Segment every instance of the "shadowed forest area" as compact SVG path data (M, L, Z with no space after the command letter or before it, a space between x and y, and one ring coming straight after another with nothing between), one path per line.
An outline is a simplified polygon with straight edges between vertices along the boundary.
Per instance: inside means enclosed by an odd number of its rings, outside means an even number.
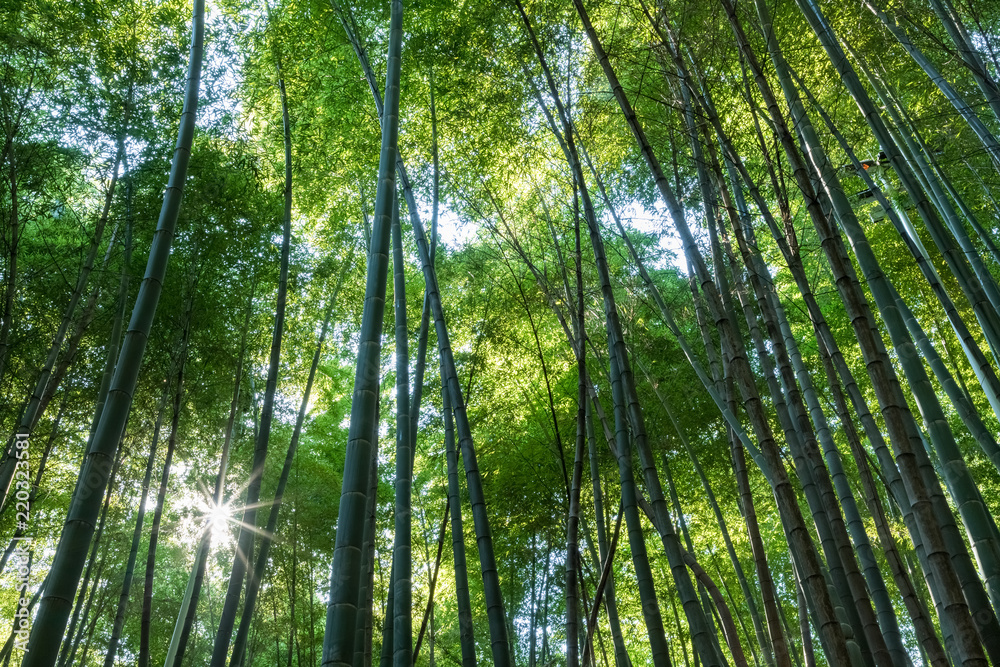
M448 667L819 667L986 667L1000 660L1000 1L974 0L0 0L0 667Z

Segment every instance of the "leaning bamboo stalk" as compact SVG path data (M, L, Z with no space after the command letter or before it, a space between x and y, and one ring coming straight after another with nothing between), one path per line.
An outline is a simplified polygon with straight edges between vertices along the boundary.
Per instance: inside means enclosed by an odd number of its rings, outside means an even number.
M107 552L106 544L101 542L111 501L113 485L123 458L124 451L120 448L113 465L109 479L109 487L104 497L101 513L87 565L70 625L63 642L63 646L59 661L60 666L71 664L82 635L103 569ZM78 633L73 632L79 620L80 626ZM94 585L90 586L92 572ZM95 562L98 566L94 572Z
M753 624L757 641L764 654L766 662L773 663L773 658L754 595L751 589L741 562L736 553L728 527L717 498L695 451L691 446L666 397L643 364L637 360L638 367L642 370L665 412L698 476L723 538L723 541L744 595L745 602Z
M374 580L378 499L378 485L379 481L378 468L379 437L378 428L380 423L381 405L379 400L376 405L376 415L372 424L373 432L371 438L373 444L370 459L368 494L365 510L366 513L361 554L362 562L361 577L362 581L359 594L354 661L355 667L371 667L372 659L374 592Z
M28 651L23 662L24 667L52 667L56 659L57 644L50 637L62 635L69 613L69 605L79 581L83 566L78 554L89 546L103 495L130 409L135 386L165 275L172 237L176 226L193 139L202 61L204 30L204 0L194 0L190 59L178 140L156 232L151 246L146 275L140 288L105 409L80 474L82 492L71 507L53 559L50 578L29 638Z
M457 462L458 454L455 442L454 424L450 393L447 387L442 387L442 394L447 464L448 494L451 511L451 527L460 643L463 667L476 667L476 658L474 632L467 571Z
M734 270L733 278L738 296L781 423L795 460L795 465L814 518L828 562L829 571L838 591L851 592L855 604L838 606L855 629L855 637L864 657L873 651L881 664L888 664L887 650L861 577L827 471L819 458L814 430L806 415L806 409L792 372L784 339L778 332L777 318L754 273L750 273L771 342L782 385L778 386L770 352L766 349L757 322L757 317L747 299L740 274ZM703 198L708 201L711 188L706 163L696 131L688 88L682 84L685 114L704 194ZM726 298L730 292L723 269L725 262L712 211L706 211L719 291L725 308L731 310ZM739 234L741 227L730 195L723 181L713 145L709 143L712 164L715 168L717 185L734 230ZM679 66L682 81L687 78L686 68ZM733 255L726 241L728 255Z
M857 465L863 491L862 495L875 524L881 550L888 564L898 591L908 612L923 654L934 667L945 667L949 662L926 608L917 594L904 562L897 548L895 538L889 525L879 491L868 461L868 454L864 449L854 423L854 419L848 407L833 359L822 338L817 337L820 353L839 419Z
M621 375L623 397L627 402L627 411L651 503L657 519L656 523L670 566L671 572L678 589L691 631L693 641L702 659L709 665L722 659L710 638L708 620L698 602L694 587L682 560L680 544L671 522L653 458L647 440L643 416L636 392L634 379L624 342L618 310L611 286L603 242L594 209L584 177L582 165L575 143L573 124L563 104L541 48L522 5L518 2L517 7L533 45L562 124L561 146L579 189L599 277L611 352L618 357L618 371ZM553 133L559 138L559 129L546 110Z
M831 583L831 600L838 615L851 630L847 637L849 648L859 651L866 663L873 662L873 653L870 643L870 626L874 619L865 593L865 601L870 618L863 621L860 613L862 606L858 600L847 596L857 597L858 591L849 576L857 571L850 572L843 556L843 548L851 549L843 533L843 522L831 494L822 488L819 480L826 470L819 470L808 457L807 448L816 449L815 438L810 427L803 426L790 399L790 392L784 391L776 376L778 372L766 344L741 280L735 282L735 290L742 304L745 318L779 422L785 434L785 440L791 452L796 472L812 515L820 545L827 561L826 573ZM884 664L885 656L877 657ZM835 520L840 530L835 532Z
M606 193L602 191L606 205L614 220L633 261L638 268L643 281L652 294L666 323L707 391L723 415L732 431L744 447L749 450L766 475L767 468L758 449L749 437L736 417L733 409L728 406L716 389L716 382L711 380L680 329L675 322L669 309L663 300L647 272L645 266L633 245ZM772 645L777 646L776 651L783 654L787 660L787 652L782 647L781 631L775 614L769 622L772 634L779 633L772 638ZM763 549L761 544L755 551L756 559L763 555ZM752 535L757 532L748 525ZM768 572L765 564L763 571Z
M671 500L687 545L687 549L683 556L685 563L701 586L707 591L718 615L722 632L733 659L734 664L738 667L748 667L748 663L738 635L732 613L718 587L708 574L704 570L693 555L693 547L683 511L667 458L664 455L664 474Z
M433 563L433 569L431 569L431 560L429 551L425 541L425 554L427 558L430 575L428 600L414 647L413 656L413 663L416 664L422 642L428 627L428 621L430 621L430 664L433 665L434 633L434 620L433 616L435 590L443 553L444 541L450 513L450 501L446 496L445 503L445 510L440 529L437 544L437 553Z
M617 357L610 355L611 383L614 406L614 429L621 490L621 503L626 525L638 589L642 603L642 613L650 644L652 663L657 666L670 664L667 644L652 578L652 573L646 548L638 508L637 492L632 463L632 457L628 434L628 425Z
M885 587L872 552L850 487L845 475L841 459L811 379L811 375L805 367L796 341L756 244L752 227L749 223L749 213L731 163L728 164L733 185L733 203L724 184L713 145L708 143L726 207L731 213L732 225L745 265L774 344L778 350L779 361L786 357L794 370L795 378L801 386L801 395L806 404L799 408L804 411L806 405L815 425L817 438L821 444L840 503L844 510L855 546L865 563L865 576L873 592L885 592ZM880 617L884 619L885 631L895 638L893 642L896 660L903 659L904 652L894 614L888 595L881 595L876 599ZM785 377L786 384L791 386L792 378ZM734 204L738 210L731 211Z

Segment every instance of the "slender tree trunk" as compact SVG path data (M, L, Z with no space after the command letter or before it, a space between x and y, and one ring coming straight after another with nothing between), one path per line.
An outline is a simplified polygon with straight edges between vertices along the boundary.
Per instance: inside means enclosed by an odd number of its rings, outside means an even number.
M943 667L948 664L947 657L934 629L928 613L921 600L917 596L908 573L898 551L868 462L868 454L863 448L840 385L831 355L822 338L818 336L817 340L833 398L850 447L859 471L863 489L863 497L876 526L881 549L892 573L894 581L908 611L922 652L933 667Z
M536 569L537 557L537 533L532 535L531 555L533 556L531 562L530 595L529 644L528 667L536 667L537 645L538 606L537 585L537 574Z
M692 552L693 547L684 515L666 456L664 456L664 471L668 492L686 542L687 550L683 556L686 564L699 583L708 593L715 608L726 643L735 664L739 667L748 667L747 660L739 639L732 613L715 583L696 560Z
M277 530L277 524L285 490L304 423L315 376L339 289L341 283L338 283L328 306L317 347L313 357L301 404L272 502L267 523L262 536L253 570L246 593L240 624L233 646L233 660L230 667L240 667L238 657L243 655L251 626L257 598L268 561L270 548ZM351 263L349 257L344 269ZM347 271L341 271L342 280Z
M205 526L196 554L192 570L168 649L164 667L181 667L182 661L196 616L212 539L211 526ZM254 294L256 290L256 281L254 280L247 305L245 318L242 330L240 349L235 374L234 387L229 416L225 430L221 457L212 499L213 507L218 508L223 506L223 497L231 446L234 435L234 426L238 410L246 348L246 337L253 308ZM215 626L214 617L210 621L210 628Z
M284 325L291 239L292 193L291 131L286 94L279 61L276 65L282 108L284 155L284 188L283 232L274 324L270 349L269 362L260 427L255 442L255 449L238 539L224 605L214 643L211 663L211 667L221 667L225 664L239 603L244 576L249 576L248 589L254 586L254 572L248 566L254 552L254 534L257 522L257 509L273 417ZM235 667L241 664L243 647L234 647L230 666ZM249 591L246 600L250 600Z
M886 149L897 157L896 163L890 162L894 169L901 167L900 179L911 199L917 202L917 209L936 246L974 311L995 359L1000 361L1000 343L997 339L996 309L1000 307L1000 288L984 263L978 249L973 245L962 221L943 188L943 182L930 167L916 138L911 134L904 110L900 107L898 112L890 86L877 75L862 56L845 42L845 46L866 76L896 127L895 133L884 123L870 122ZM859 97L864 105L867 98ZM914 198L914 192L918 193L920 199ZM967 259L972 270L964 263Z
M396 464L393 561L394 573L392 583L394 590L392 663L394 667L413 667L412 618L412 519L411 506L413 453L411 433L408 331L407 327L404 262L401 231L397 203L393 214L392 229L395 331L396 387Z
M594 598L594 605L592 611L585 610L588 615L587 634L584 652L584 664L589 654L591 658L591 664L596 665L592 640L593 634L598 628L597 618L605 591L610 583L614 558L619 540L622 521L624 514L620 506L614 530L609 547L608 555L600 571L600 578L598 582ZM606 653L604 659L605 667L608 665ZM583 596L586 602L586 590Z
M551 550L546 550L547 555L546 564L546 575L543 579L543 609L541 659L542 665L547 664L547 659L549 651L548 634L548 628L549 610L548 606L549 598L549 578L548 576L550 564ZM549 536L546 536L546 544L550 544Z
M113 167L111 180L106 193L103 208L99 218L74 290L71 295L59 325L51 343L44 363L37 375L35 386L22 413L18 433L26 435L30 435L41 416L39 405L75 311L93 269L96 256L103 237L118 179L118 168L124 156L124 145L121 139ZM7 449L4 462L0 464L0 506L4 505L13 473L15 459L13 449Z
M171 385L170 379L173 374L172 369L164 380L149 451L146 460L146 467L141 487L141 491L128 559L121 586L121 590L103 667L113 667L124 625L138 551L141 540L146 505L162 422Z
M922 541L910 508L910 503L898 470L883 440L878 426L871 415L826 321L821 312L811 289L798 254L794 231L786 209L782 209L786 235L780 231L759 191L721 127L717 115L706 100L699 98L725 150L727 163L736 169L763 215L781 251L807 306L808 312L818 339L830 352L830 357L842 378L855 410L859 416L891 486L893 494L904 508L907 524L918 550L923 553ZM848 276L847 281L838 282L842 289L850 290L854 284ZM845 265L836 261L840 255L827 253L834 267ZM795 165L798 158L794 152L788 151L786 145L786 151ZM811 187L798 180L804 192L811 192ZM779 179L774 176L772 168L772 182L778 187ZM933 575L926 569L929 582L933 583ZM761 135L759 144L765 145ZM876 384L877 389L885 386Z
M642 613L650 644L652 663L658 667L670 665L669 653L656 595L637 504L637 494L632 462L631 448L628 435L628 428L617 358L612 354L610 358L611 369L610 373L614 406L616 457L618 462L622 499L622 511L625 518L636 579L642 605Z
M690 445L666 398L641 363L637 361L637 365L645 374L677 434L683 448L690 459L701 482L707 499L713 511L725 545L739 582L754 626L758 643L768 663L773 663L773 658L754 596L732 541L727 524L713 489L695 452Z
M822 512L826 519L819 532L828 531L824 543L829 569L838 589L851 594L854 603L844 605L845 613L857 630L855 637L863 654L869 661L873 653L876 663L887 665L893 660L903 660L904 650L898 636L894 613L886 596L888 623L885 634L897 637L899 654L891 657L866 588L866 582L875 590L884 588L849 486L844 478L839 455L814 392L809 375L802 364L797 345L785 320L779 302L772 303L750 256L740 221L722 179L721 171L712 149L714 165L733 228L744 252L744 258L773 350L770 354L758 340L758 352L765 366L769 366L771 353L777 359L782 387L777 392L783 391L788 398L790 418L794 418L795 436L787 440L797 444L796 465L800 467L799 478L812 478L817 493L813 513L818 522ZM868 582L864 580L855 556L855 549L867 556L876 573ZM737 292L745 303L745 312L752 332L757 330L756 317L737 275ZM822 445L830 470L825 467L817 445L817 439ZM844 516L853 528L854 545L848 534ZM835 491L831 473L840 484ZM727 239L727 254L733 255Z
M801 639L803 646L803 660L805 667L815 667L816 664L813 649L811 632L808 617L806 599L801 585L796 583L798 615Z
M477 664L475 648L474 630L468 581L458 473L458 452L456 447L453 415L450 390L443 386L442 393L448 480L448 492L450 507L456 594L458 610L459 635L463 667L473 667Z
M107 600L106 591L103 587L98 591L96 585L88 598L83 614L80 628L66 662L67 665L72 665L81 642L84 642L84 650L79 664L86 665L86 658L96 625L100 618ZM103 555L101 562L97 569L95 582L99 581L103 573L105 561ZM96 597L100 596L100 599L92 617L89 615Z
M941 282L940 278L918 236L903 211L895 208L888 200L863 167L825 110L821 107L801 80L796 77L799 86L806 94L824 120L828 128L851 160L856 171L875 195L877 201L884 209L920 266L921 270L944 309L967 358L977 377L982 388L996 415L1000 418L1000 382L992 366L982 352ZM995 442L980 441L981 446L988 457L1000 468L1000 451Z
M577 637L580 633L578 601L580 584L577 579L577 573L581 566L579 550L580 498L583 479L583 462L586 440L586 416L588 399L586 381L586 354L584 322L584 297L582 283L579 216L577 214L575 227L577 280L577 310L574 317L577 341L577 383L578 387L577 408L577 431L572 475L570 489L567 528L566 585L566 606L567 666L576 667L580 664Z
M167 443L167 448L151 526L144 579L143 601L140 630L140 650L137 664L141 667L149 667L150 661L153 590L157 547L163 510L165 505L166 495L173 455L176 445L180 416L182 407L184 371L188 355L191 313L194 297L192 293L189 301L181 346L173 404L171 427Z

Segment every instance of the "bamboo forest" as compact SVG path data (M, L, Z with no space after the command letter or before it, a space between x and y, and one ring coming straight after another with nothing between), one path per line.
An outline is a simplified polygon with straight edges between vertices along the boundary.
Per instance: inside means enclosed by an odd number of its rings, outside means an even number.
M983 667L1000 664L1000 0L0 0L0 667Z

